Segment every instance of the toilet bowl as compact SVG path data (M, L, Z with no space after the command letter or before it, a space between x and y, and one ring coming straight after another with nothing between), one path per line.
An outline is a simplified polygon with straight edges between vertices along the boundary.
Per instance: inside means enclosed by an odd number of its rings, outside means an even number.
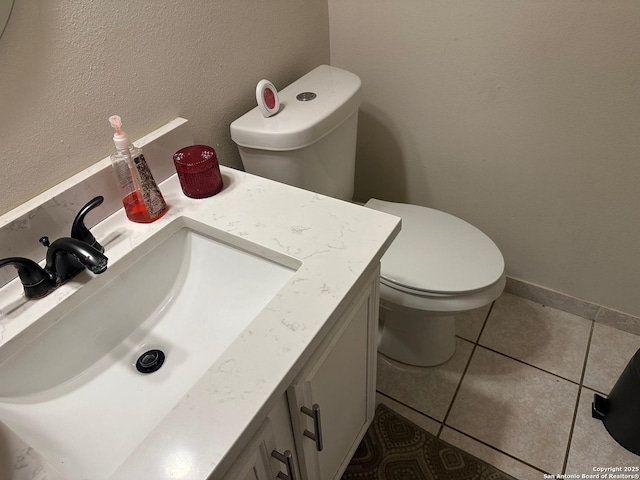
M364 206L402 217L402 229L381 260L379 352L403 363L420 366L432 366L446 362L455 353L455 315L488 305L502 293L505 284L504 261L501 253L493 241L477 228L455 216L425 207L370 199Z
M402 217L402 230L381 260L379 352L401 362L423 366L437 365L449 359L455 351L455 314L487 305L497 298L504 288L505 281L503 257L495 244L482 232L468 223L452 215L425 207L371 199L364 206ZM362 100L361 81L355 74L332 66L321 65L280 91L280 112L265 118L257 106L230 125L231 136L238 146L242 162L247 172L344 200L350 200L353 192L358 109Z

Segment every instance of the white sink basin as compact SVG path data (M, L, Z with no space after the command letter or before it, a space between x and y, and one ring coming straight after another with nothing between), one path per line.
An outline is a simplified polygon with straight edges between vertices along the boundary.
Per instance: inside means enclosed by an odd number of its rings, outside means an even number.
M288 281L299 264L291 260L282 265L220 242L186 227L168 226L172 234L158 233L78 291L74 296L87 296L82 302L0 366L0 419L55 466L67 479L106 479L142 441ZM163 366L153 373L139 373L134 366L138 357L149 349L161 349L166 356Z

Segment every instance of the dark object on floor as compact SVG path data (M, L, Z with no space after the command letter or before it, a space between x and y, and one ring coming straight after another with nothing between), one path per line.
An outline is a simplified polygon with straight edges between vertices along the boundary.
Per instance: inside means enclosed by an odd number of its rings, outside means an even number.
M631 359L617 381L607 399L595 393L592 405L592 416L597 419L602 420L605 427L609 433L621 446L635 454L640 455L640 348Z
M341 480L434 480L515 480L514 478L476 458L437 438L401 416L381 403L377 409L373 423L369 428L344 474Z

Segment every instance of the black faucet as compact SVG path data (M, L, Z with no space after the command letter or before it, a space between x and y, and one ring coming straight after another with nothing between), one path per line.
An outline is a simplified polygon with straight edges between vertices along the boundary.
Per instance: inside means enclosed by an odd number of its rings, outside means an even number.
M104 250L84 224L84 218L88 212L102 203L104 199L101 195L93 199L82 208L74 220L70 237L63 237L50 243L48 237L42 237L39 242L47 247L46 262L44 269L30 259L19 257L11 257L0 261L0 267L7 265L12 265L16 267L27 298L42 298L86 268L96 274L102 274L107 268L108 258L103 254Z

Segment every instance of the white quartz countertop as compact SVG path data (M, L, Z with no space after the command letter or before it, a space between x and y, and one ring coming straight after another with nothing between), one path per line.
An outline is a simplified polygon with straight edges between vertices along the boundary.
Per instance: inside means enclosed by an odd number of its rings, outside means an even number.
M232 244L241 244L264 256L293 259L301 265L280 291L150 434L113 473L111 479L207 479L212 472L221 473L230 465L239 448L259 426L259 422L290 383L345 306L343 300L360 277L377 262L400 229L400 219L377 211L278 183L221 166L225 188L214 197L197 200L184 197L175 175L162 183L160 187L171 209L164 217L151 224L136 224L127 220L122 209L91 229L95 236L105 246L110 265L116 264L123 256L172 222L189 219L216 229L220 239ZM75 282L62 286L46 298L34 301L18 301L22 287L17 280L0 289L0 309L11 304L11 313L0 316L0 362L48 327L40 318L62 301L74 306L73 297L84 284ZM41 459L27 448L13 465L34 463L27 470L38 473L38 478L58 478L49 465L34 467ZM9 434L3 426L0 437ZM70 417L69 428L75 428Z

